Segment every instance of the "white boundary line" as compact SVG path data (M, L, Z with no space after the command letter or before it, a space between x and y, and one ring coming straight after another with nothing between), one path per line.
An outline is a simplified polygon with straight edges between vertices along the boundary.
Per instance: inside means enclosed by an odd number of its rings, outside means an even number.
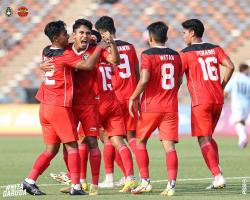
M177 182L195 181L211 180L214 178L188 178L186 179L177 179ZM250 176L246 176L244 177L225 177L226 180L235 180L246 179L250 179ZM65 184L58 184L54 183L56 184L40 184L37 186L45 186L43 187L50 186L62 186ZM167 182L166 178L165 180L154 180L150 182L155 183ZM8 186L9 185L4 185L0 186L0 188L4 188ZM11 183L10 185L12 185Z

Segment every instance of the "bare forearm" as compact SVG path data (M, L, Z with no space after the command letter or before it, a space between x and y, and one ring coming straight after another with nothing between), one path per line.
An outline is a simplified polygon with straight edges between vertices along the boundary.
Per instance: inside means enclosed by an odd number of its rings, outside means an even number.
M130 98L132 100L136 100L144 90L146 86L146 83L143 83L139 81L136 88L134 92Z
M116 45L115 42L112 42L111 47L110 45L111 50L112 62L112 64L117 65L121 64L120 63L120 56Z
M222 83L222 88L224 89L226 86L232 75L234 71L234 68L227 68L227 69L224 76Z

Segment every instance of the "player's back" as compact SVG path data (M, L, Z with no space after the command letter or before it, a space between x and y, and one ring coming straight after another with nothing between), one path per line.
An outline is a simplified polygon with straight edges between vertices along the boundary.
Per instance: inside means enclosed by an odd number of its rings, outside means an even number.
M150 74L150 79L146 87L142 97L141 108L142 112L178 112L178 101L177 97L178 89L178 81L180 73L181 67L181 62L179 54L175 51L169 48L163 47L154 47L156 48L151 48L143 52L141 56L141 70L146 69Z
M121 100L125 100L129 99L133 92L136 86L136 69L135 69L138 64L138 60L135 49L133 45L127 42L120 40L115 40L120 57L121 63L120 65L114 68L114 75L112 76L112 80L113 88L118 99Z
M224 59L228 58L224 52L219 46L208 43L199 43L197 44L192 44L191 46L187 47L181 51L182 64L183 72L185 71L187 78L187 83L190 93L192 100L192 106L203 104L223 104L224 100L223 90L221 85L220 70L220 65Z
M37 94L36 97L41 103L60 106L71 107L72 103L73 93L73 73L72 68L66 65L65 62L65 57L66 51L63 49L55 48L51 48L51 46L47 46L43 51L43 59L44 61L50 58L54 59L52 60L53 64L55 68L53 71L46 72L44 76L45 76L45 78L39 89Z

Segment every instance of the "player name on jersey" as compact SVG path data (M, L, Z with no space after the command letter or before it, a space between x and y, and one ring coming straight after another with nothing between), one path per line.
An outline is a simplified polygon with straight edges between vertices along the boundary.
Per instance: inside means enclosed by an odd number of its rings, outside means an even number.
M210 55L214 55L215 54L215 50L213 49L207 49L209 50L204 50L196 51L197 56L203 56Z
M124 45L122 46L117 46L118 51L126 51L130 50L130 47L128 45Z
M175 60L174 57L174 55L160 55L160 60Z

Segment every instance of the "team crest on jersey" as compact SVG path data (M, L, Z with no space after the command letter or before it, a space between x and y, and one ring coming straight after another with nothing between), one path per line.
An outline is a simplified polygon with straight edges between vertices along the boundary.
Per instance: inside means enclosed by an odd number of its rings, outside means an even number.
M7 7L5 10L5 14L7 17L11 17L13 15L13 11L11 7Z
M83 60L87 60L89 56L88 54L84 54L82 58Z

